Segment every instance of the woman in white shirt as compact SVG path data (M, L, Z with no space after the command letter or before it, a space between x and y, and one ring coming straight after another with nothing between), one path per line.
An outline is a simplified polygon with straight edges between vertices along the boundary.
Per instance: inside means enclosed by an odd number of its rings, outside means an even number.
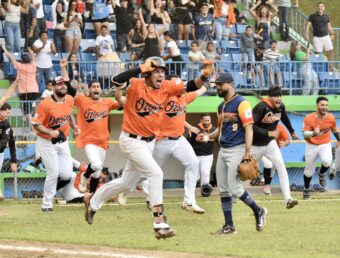
M21 52L20 49L21 34L20 23L21 8L19 0L8 0L3 2L1 7L0 10L0 15L6 16L5 17L4 30L6 37L5 35L6 46L9 52Z

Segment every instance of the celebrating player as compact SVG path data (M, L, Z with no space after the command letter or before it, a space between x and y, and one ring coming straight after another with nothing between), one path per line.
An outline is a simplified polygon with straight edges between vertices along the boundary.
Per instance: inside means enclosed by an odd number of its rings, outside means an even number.
M64 198L69 200L83 196L79 192L74 190L73 182L75 178L72 168L72 161L67 137L69 133L70 125L74 130L75 135L79 133L79 129L76 125L72 114L74 103L73 96L66 95L68 78L59 76L55 78L53 91L53 95L44 99L39 105L32 123L38 135L37 142L37 147L41 155L46 171L47 175L45 180L43 202L41 211L45 212L49 212L53 211L53 199L57 190L64 188L63 193Z
M275 174L276 169L272 162L267 158L264 155L261 160L263 162L264 170L263 168L264 182L263 191L265 195L270 195L271 193L270 185L273 177ZM281 148L285 146L288 146L290 142L290 138L288 133L284 126L280 124L278 124L276 129L277 133L276 141L279 147Z
M319 182L322 187L326 187L325 174L330 168L332 161L332 147L330 142L331 140L330 132L332 131L337 141L337 147L340 147L340 134L336 127L336 121L334 116L328 112L328 98L321 96L316 99L317 110L304 118L303 135L307 143L305 151L304 185L303 198L306 199L310 199L311 195L310 183L315 172L317 158L319 157L322 165L319 172Z
M253 108L254 126L254 130L253 151L254 155L259 162L263 156L264 156L270 160L276 168L278 172L282 191L286 202L286 209L291 209L299 202L291 197L288 175L279 147L275 139L278 136L277 125L281 120L291 134L293 139L298 139L298 137L294 131L285 109L285 107L281 100L282 94L280 87L273 87L268 90L268 97L261 101Z
M250 103L241 96L235 93L233 77L228 73L221 73L214 83L216 83L218 96L225 100L218 106L218 129L214 132L208 135L208 139L206 134L199 134L196 140L205 141L219 137L219 142L221 146L217 159L216 170L217 183L220 191L222 208L225 220L225 225L212 234L216 235L229 234L235 234L236 230L233 223L232 210L232 195L241 200L253 210L256 221L256 229L261 232L265 226L267 213L267 209L258 206L249 193L244 190L238 175L238 166L243 158L247 159L251 157L251 152L253 133L253 118Z
M335 158L333 162L333 163L330 168L329 175L330 180L333 180L337 172L340 171L340 144L338 143L337 143L335 151ZM337 128L338 132L340 131L340 128Z
M164 80L165 69L166 69L164 61L158 57L150 57L145 62L137 68L126 71L113 77L112 80L116 85L120 86L129 80L130 84L127 89L127 95L124 109L122 131L119 139L121 151L124 153L127 159L127 163L121 177L106 184L97 190L89 202L86 202L86 209L85 218L88 223L92 224L95 212L101 208L103 203L118 193L125 192L135 187L141 176L145 176L149 181L148 188L151 208L153 213L154 221L153 225L156 238L168 238L174 236L175 232L165 220L163 212L163 172L155 160L152 155L155 144L155 140L160 130L164 105L169 96L182 95L184 88L184 84L180 81L172 81ZM141 72L145 78L132 78L139 75Z

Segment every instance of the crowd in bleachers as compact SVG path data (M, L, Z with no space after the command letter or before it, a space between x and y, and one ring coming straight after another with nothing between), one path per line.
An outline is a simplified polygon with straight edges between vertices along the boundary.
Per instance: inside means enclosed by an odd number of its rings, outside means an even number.
M296 50L296 42L292 43L290 54L282 54L272 34L272 20L279 12L281 39L288 42L287 9L282 3L291 1L269 0L245 1L243 5L235 0L90 0L7 0L2 2L0 13L4 19L1 23L8 53L3 56L5 64L3 68L7 77L14 77L17 72L12 62L8 62L9 54L17 61L22 59L20 52L26 52L31 48L35 55L36 77L39 92L43 93L46 83L60 73L59 60L66 57L70 62L69 69L70 77L78 81L87 82L95 77L105 79L111 72L119 72L127 66L123 65L100 65L100 62L139 62L151 56L162 56L169 63L169 73L176 73L186 80L194 77L200 69L200 62L206 59L215 59L218 70L227 70L234 73L236 84L254 89L278 85L284 88L304 88L302 94L312 94L321 87L327 87L337 83L336 78L330 78L328 65L319 63L324 60L324 55L313 55L308 47L303 56L301 47ZM294 65L290 60L306 63L302 65ZM291 55L294 51L298 53L298 57ZM310 64L309 60L318 62ZM109 84L104 82L104 87ZM241 7L242 11L237 10Z

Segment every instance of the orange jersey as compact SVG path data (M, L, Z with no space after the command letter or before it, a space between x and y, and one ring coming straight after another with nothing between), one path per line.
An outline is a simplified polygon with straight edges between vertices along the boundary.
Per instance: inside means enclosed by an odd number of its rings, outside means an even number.
M286 126L284 126L280 124L278 124L277 127L278 137L276 139L278 146L280 141L286 141L290 139L289 133L288 132L285 127Z
M75 105L78 110L77 122L80 129L80 134L76 140L76 146L81 148L88 144L93 144L104 149L108 149L109 131L108 118L111 110L119 109L119 102L108 99L101 99L98 101L94 101L89 97L82 95L78 94L75 98Z
M319 145L331 142L331 137L330 132L335 130L336 128L336 121L335 117L331 114L329 113L328 112L324 119L323 117L322 119L316 116L316 113L311 113L304 118L303 131L314 131L314 129L319 127L320 129L320 135L307 138L306 139L307 142L311 144L318 145Z
M184 135L184 128L185 120L186 116L185 116L187 104L188 104L195 100L197 96L195 92L191 92L181 95L180 97L176 96L169 97L165 102L160 134L158 138L159 139L172 136L175 137Z
M33 124L40 124L48 129L53 130L62 130L67 138L69 134L69 123L72 115L74 104L74 100L72 96L66 94L64 102L57 102L52 99L53 95L48 97L41 101L41 102L38 106L36 113L32 121ZM37 131L37 135L43 138L50 140L51 136L38 132Z
M184 84L180 81L175 81L177 82L167 80L163 81L159 89L151 89L144 84L144 79L132 78L130 81L130 85L127 91L127 96L124 108L123 121L122 130L126 132L141 136L158 136L160 133L160 129L162 122L163 111L165 103L169 96L182 95L184 88Z

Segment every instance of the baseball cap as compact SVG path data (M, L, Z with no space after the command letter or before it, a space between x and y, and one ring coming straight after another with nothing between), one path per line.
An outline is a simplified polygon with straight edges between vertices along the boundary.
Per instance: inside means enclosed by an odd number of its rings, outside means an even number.
M268 92L268 96L271 97L275 97L282 96L282 92L280 87L276 86L277 87L273 87L269 88Z
M55 77L53 85L54 85L64 82L69 82L69 80L61 76L56 76L58 77Z
M215 81L210 81L210 83L232 83L234 80L231 74L227 72L223 73L221 73L216 79Z

